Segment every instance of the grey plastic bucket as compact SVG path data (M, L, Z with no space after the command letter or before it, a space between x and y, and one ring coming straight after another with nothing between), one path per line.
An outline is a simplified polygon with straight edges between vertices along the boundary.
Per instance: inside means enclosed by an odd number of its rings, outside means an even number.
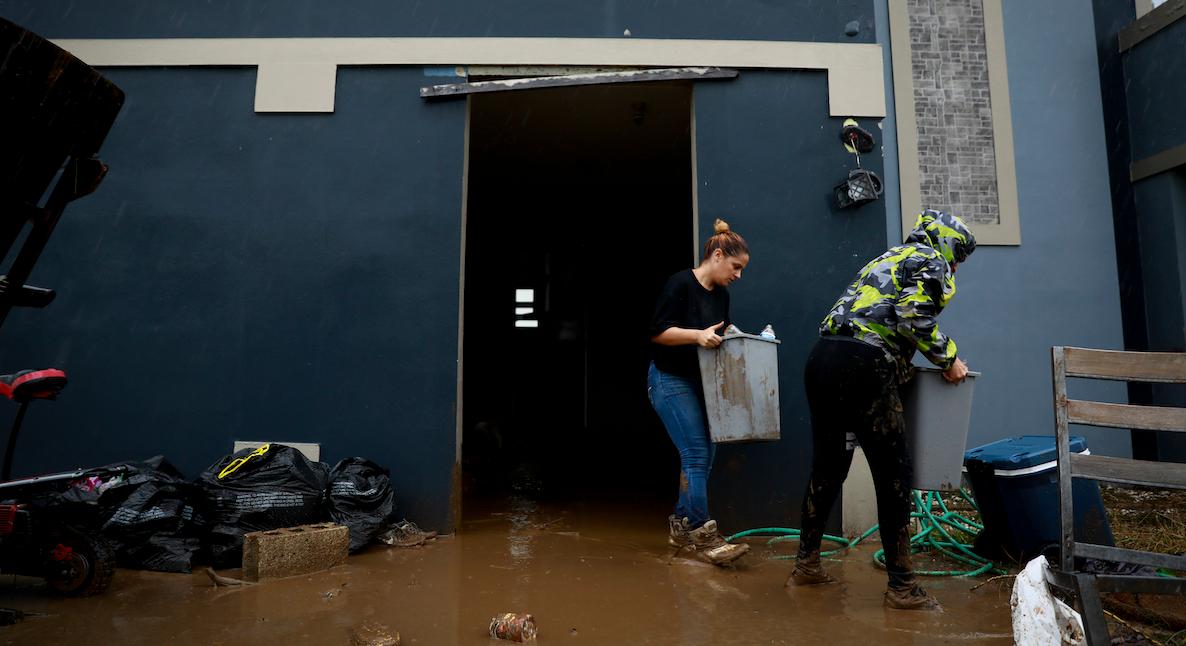
M717 349L699 348L700 371L704 389L710 437L714 442L777 441L780 437L780 413L777 362L778 341L747 334L727 335Z
M933 491L957 491L961 484L963 462L970 422L975 380L979 373L971 372L963 383L954 385L945 381L939 369L919 367L913 378L902 387L901 394L906 424L907 443L912 458L914 475L913 485L915 489Z

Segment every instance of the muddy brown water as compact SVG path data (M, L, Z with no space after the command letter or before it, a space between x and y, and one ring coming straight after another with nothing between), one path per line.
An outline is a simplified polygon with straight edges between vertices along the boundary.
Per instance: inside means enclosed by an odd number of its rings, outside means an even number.
M875 542L827 563L838 584L804 589L782 587L791 565L768 557L790 553L792 544L770 547L758 541L741 567L727 571L685 558L669 559L664 509L598 509L579 506L542 506L526 498L511 498L489 509L468 514L460 533L420 548L373 547L326 572L242 588L214 588L205 574L182 575L120 570L106 594L86 599L54 599L34 580L0 576L0 605L48 614L0 629L0 642L22 644L347 644L349 628L367 621L379 622L400 633L404 644L494 645L485 632L491 617L502 612L531 612L537 619L541 644L875 644L1012 644L1007 588L991 584L972 592L973 579L936 579L925 582L946 607L944 613L919 613L885 610L881 604L885 576L870 563Z

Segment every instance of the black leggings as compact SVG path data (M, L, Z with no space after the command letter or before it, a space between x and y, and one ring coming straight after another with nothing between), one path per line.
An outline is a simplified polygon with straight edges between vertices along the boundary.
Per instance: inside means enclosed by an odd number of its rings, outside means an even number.
M849 470L853 453L846 445L846 431L855 434L869 464L875 487L880 530L891 587L906 587L914 583L910 553L909 516L911 512L912 466L905 442L903 411L898 391L896 367L880 348L846 337L825 337L817 341L806 362L805 385L810 409L814 450L811 476L802 506L800 558L820 550L826 522Z

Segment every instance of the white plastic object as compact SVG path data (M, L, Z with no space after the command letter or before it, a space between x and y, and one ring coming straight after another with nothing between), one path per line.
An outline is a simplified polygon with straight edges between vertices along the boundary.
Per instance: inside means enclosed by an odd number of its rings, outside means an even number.
M1074 646L1085 646L1086 642L1080 614L1052 595L1045 581L1045 570L1049 566L1044 556L1039 556L1029 562L1015 579L1010 602L1012 617L1014 644L1042 644Z

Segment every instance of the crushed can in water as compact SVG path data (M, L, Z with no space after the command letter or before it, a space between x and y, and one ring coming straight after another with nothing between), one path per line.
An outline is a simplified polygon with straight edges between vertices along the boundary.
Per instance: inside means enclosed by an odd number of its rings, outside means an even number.
M492 618L489 627L489 635L494 638L517 642L523 642L533 640L537 637L537 629L534 618L531 614L503 613Z

